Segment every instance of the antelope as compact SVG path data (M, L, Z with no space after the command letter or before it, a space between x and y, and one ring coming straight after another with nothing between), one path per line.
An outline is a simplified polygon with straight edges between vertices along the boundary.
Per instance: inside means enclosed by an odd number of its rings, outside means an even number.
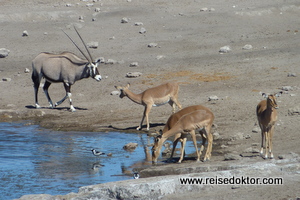
M203 150L204 150L204 145L207 138L208 142L207 149L203 161L209 160L211 156L213 137L211 133L211 129L214 118L213 113L207 108L203 106L203 107L199 105L194 107L194 111L188 112L182 115L176 123L168 130L161 135L156 137L154 145L152 149L152 161L154 164L157 163L157 159L160 153L163 143L170 137L177 134L186 134L188 133L195 134L195 131L200 131L203 141L199 152L196 146L195 147L197 150L197 161L199 161ZM181 150L181 154L180 163L183 157L184 145ZM195 145L196 139L193 139ZM185 142L182 143L185 145ZM193 108L188 108L191 109Z
M100 81L102 79L97 68L101 60L99 59L94 61L85 43L76 28L74 27L75 30L85 47L90 57L87 57L84 53L70 37L64 32L86 59L82 59L72 53L68 52L64 52L60 54L40 53L37 57L33 59L32 64L32 80L34 84L35 102L35 108L41 108L38 102L38 92L40 83L42 78L45 78L45 83L43 89L47 98L51 108L55 107L61 104L68 98L70 103L70 111L74 112L76 110L72 104L71 93L71 87L75 82L84 78L93 77L96 81ZM66 93L66 95L59 101L53 104L48 92L48 88L50 87L51 83L62 83L63 83Z
M145 117L146 117L147 129L148 131L150 127L149 122L149 115L150 111L153 106L160 106L165 104L168 103L173 107L173 113L175 113L175 104L180 110L182 107L178 100L178 96L179 84L176 82L169 82L152 88L150 88L139 94L134 93L128 89L130 85L131 84L127 84L127 86L123 87L119 86L115 86L116 89L120 90L120 94L119 97L122 98L126 96L131 100L136 103L145 106L144 111L140 126L137 127L137 130L141 130L143 122Z
M281 96L282 92L279 92L279 93L268 95L262 92L262 96L267 100L263 100L257 105L256 112L257 117L259 125L261 129L262 140L261 141L261 148L260 153L263 158L266 159L268 158L268 151L270 155L271 160L272 159L274 158L272 151L272 139L274 131L275 124L277 120L277 112L278 106L275 98ZM266 150L265 152L265 156L263 157L263 149L264 139L265 141Z

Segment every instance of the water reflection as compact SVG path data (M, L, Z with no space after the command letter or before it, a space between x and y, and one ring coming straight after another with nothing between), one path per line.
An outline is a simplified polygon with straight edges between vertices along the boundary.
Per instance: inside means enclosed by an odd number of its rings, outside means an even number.
M0 176L0 185L2 192L2 197L5 199L17 198L25 194L43 193L52 194L63 194L71 192L77 192L78 188L82 186L122 180L131 179L132 172L123 174L123 170L131 171L131 167L134 163L145 160L145 156L141 139L146 139L147 135L129 134L115 132L107 133L58 132L41 129L37 126L26 126L22 124L1 123L0 132L0 157L1 161ZM123 151L122 147L129 142L135 142L139 144L136 150L132 152ZM112 156L103 155L99 158L95 157L90 150L94 148L105 153L111 153ZM131 176L124 176L127 174Z
M147 166L151 166L151 157L149 144L154 141L145 134L140 134L113 132L105 133L97 132L93 133L89 132L64 132L52 131L39 128L38 126L12 123L0 123L0 177L1 199L11 199L18 198L26 194L39 194L43 193L52 195L65 194L72 192L77 192L79 187L89 185L129 179L133 179L133 169ZM130 142L138 143L138 147L134 151L130 152L123 150L123 146ZM92 154L91 149L96 149L112 156L103 155L96 157ZM186 150L189 148L188 142Z

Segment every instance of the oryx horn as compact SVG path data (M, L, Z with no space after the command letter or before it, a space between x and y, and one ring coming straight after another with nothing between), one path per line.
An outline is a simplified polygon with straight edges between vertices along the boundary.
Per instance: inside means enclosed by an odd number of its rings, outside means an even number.
M92 63L92 59L91 61L86 55L79 47L67 33L62 29L62 30L65 34L77 48L86 59L91 63Z
M81 40L87 51L89 55L92 62L94 61L90 52L87 46L86 45L86 44L79 33L76 27L74 25L74 28L76 32Z

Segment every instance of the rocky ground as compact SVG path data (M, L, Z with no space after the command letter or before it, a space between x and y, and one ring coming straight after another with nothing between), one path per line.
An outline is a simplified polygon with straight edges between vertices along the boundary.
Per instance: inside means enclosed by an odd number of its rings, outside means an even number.
M1 47L9 50L8 56L0 59L0 121L28 120L47 128L68 131L119 131L134 132L141 119L143 107L130 101L111 94L115 90L114 86L130 83L132 91L138 93L148 88L167 81L180 81L179 100L184 107L199 104L209 107L215 113L214 132L219 134L219 138L214 141L212 160L207 163L194 163L194 161L185 161L181 165L173 164L165 165L176 171L179 167L189 169L198 166L223 166L230 162L232 166L239 166L249 161L253 167L262 163L278 166L274 170L293 165L287 175L283 186L245 187L233 189L211 185L212 189L198 188L176 197L195 198L205 197L214 199L221 197L234 199L263 197L269 199L294 199L300 196L298 191L299 179L299 160L288 156L300 154L298 142L300 103L299 75L300 77L299 58L300 50L299 41L299 18L300 4L297 0L285 1L278 0L256 1L237 0L229 2L219 0L207 1L146 1L124 0L112 1L108 0L94 1L55 1L23 0L16 2L5 0L0 0ZM48 104L41 89L39 95L41 109L35 109L31 73L25 72L27 67L31 72L31 60L41 52L58 53L64 51L70 51L82 56L60 29L63 29L80 44L72 26L76 26L87 43L98 42L98 47L89 49L94 57L103 57L106 61L99 68L103 79L100 83L90 79L81 80L72 87L73 102L77 112L68 112L68 101L54 109L47 109ZM279 119L276 125L273 141L275 160L271 161L255 156L260 142L260 134L256 124L255 107L263 99L260 92L274 93L280 91L285 93L278 99L279 109ZM151 132L163 127L171 112L171 107L166 105L152 109L150 114ZM54 102L60 100L65 94L62 84L52 84L49 91ZM147 174L141 170L141 176L166 175L162 166L149 168ZM139 76L135 78L127 78L126 73L138 72ZM220 48L226 46L229 52L219 52ZM161 167L162 171L150 175L149 170L156 171ZM219 100L209 101L211 96L217 96ZM226 162L224 156L236 160ZM285 161L279 165L278 155ZM199 171L186 171L186 173L199 173ZM216 171L208 168L210 175ZM268 175L273 178L272 169ZM269 169L262 167L261 171ZM176 198L170 194L170 199Z

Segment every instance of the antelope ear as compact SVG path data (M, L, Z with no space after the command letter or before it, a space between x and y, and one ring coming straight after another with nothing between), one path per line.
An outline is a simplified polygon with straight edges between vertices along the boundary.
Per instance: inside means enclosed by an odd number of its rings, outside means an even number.
M119 86L114 86L116 89L121 90L123 88Z
M262 93L262 95L264 98L268 98L268 94L264 93Z
M103 63L102 58L97 58L95 61L95 63L102 63L102 61Z
M281 91L275 94L274 95L274 96L279 97L281 96L283 92Z

